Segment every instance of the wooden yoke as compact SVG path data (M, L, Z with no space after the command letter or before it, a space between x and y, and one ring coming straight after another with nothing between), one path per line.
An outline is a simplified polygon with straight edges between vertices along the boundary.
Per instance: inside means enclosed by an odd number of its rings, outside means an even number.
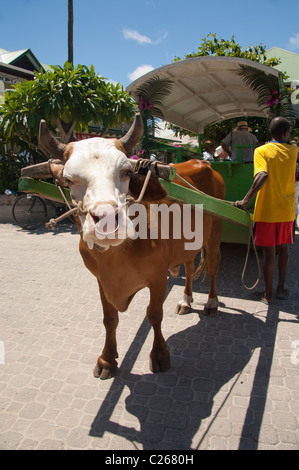
M22 168L21 171L21 177L30 177L36 179L45 179L53 177L53 173L57 174L58 165L62 169L64 164L61 160L57 159L50 159L48 161ZM134 170L138 172L141 168L145 167L151 171L153 177L158 177L163 179L167 181L173 181L175 177L176 171L174 167L158 162L152 162L146 159L134 160L129 159L132 165ZM145 161L148 165L144 166L141 164Z

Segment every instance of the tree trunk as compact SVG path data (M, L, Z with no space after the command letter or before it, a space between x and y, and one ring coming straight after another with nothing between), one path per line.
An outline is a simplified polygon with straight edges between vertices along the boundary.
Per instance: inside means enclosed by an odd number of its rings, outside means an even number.
M72 65L73 63L73 0L68 0L68 63L69 61Z
M67 124L60 120L58 117L56 121L60 132L61 141L66 144L74 140L73 138L73 134L76 124L76 120L73 120L71 123Z

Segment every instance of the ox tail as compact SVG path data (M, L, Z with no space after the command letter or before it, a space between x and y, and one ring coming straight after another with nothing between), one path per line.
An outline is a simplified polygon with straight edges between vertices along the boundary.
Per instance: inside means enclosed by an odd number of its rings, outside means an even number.
M194 279L198 279L201 275L203 278L203 282L205 279L207 274L208 260L207 255L207 251L205 246L204 245L201 249L201 255L200 262L194 273Z

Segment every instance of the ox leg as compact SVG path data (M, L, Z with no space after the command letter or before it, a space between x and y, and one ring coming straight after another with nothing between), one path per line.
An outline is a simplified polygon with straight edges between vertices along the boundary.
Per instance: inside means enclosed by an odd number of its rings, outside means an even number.
M116 358L118 357L116 339L116 331L119 319L118 318L118 312L107 300L102 290L100 283L99 285L103 309L103 314L104 316L103 321L106 331L106 335L105 344L102 353L98 358L96 366L94 370L94 377L98 378L99 377L104 380L110 378L114 376L117 368L117 363Z
M163 305L167 284L167 278L164 282L160 282L150 287L150 302L147 309L147 317L154 330L154 336L153 347L151 352L149 365L152 372L164 372L168 370L170 366L170 356L166 347L166 343L161 330L161 326L163 315Z
M174 313L181 315L188 314L191 309L191 302L193 301L192 294L192 290L194 274L194 260L184 264L185 268L185 273L186 279L183 299L179 302L176 308L176 312Z
M222 229L222 221L218 221L214 223L212 231L212 236L208 241L206 246L207 252L208 272L210 280L210 289L209 293L208 300L204 308L204 315L216 316L218 308L218 300L216 286L216 282L221 255L220 252L221 237Z

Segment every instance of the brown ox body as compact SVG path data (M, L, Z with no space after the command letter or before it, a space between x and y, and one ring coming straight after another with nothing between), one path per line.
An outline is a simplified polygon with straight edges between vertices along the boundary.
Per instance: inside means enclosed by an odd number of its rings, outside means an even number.
M101 247L97 242L92 246L85 241L83 231L85 220L79 217L78 224L81 235L79 250L86 266L97 279L103 308L103 321L106 331L106 341L93 375L104 379L114 375L117 365L117 346L116 333L118 322L118 312L126 311L136 293L147 286L150 293L150 300L146 313L154 332L153 346L150 355L150 369L154 372L168 370L170 363L169 353L161 329L163 313L163 303L167 287L167 271L175 272L180 265L184 264L186 276L184 299L177 307L177 313L182 314L191 309L192 287L195 271L195 258L199 250L186 250L184 237L177 239L173 237L171 230L167 239L163 238L160 233L157 239L151 239L149 222L153 223L152 219L147 221L148 238L123 239L119 244ZM220 258L220 248L222 229L222 223L220 219L204 213L203 218L203 237L202 248L204 248L201 264L207 260L207 268L210 279L210 290L205 310L206 314L216 313L218 305L216 287L216 279ZM224 198L225 186L222 178L208 163L197 160L191 160L180 164L174 165L177 173L194 186L207 194L219 198ZM159 183L151 180L142 204L146 207L148 214L151 203L161 203L172 204L167 198ZM65 162L72 159L72 152L76 142L60 149L64 155L61 159ZM135 181L131 174L127 190L134 195L140 190L139 178ZM90 217L89 225L95 220L95 204L90 204ZM66 166L64 177L71 173ZM51 150L47 144L43 143L47 150ZM182 184L179 180L175 180L177 184ZM87 202L92 198L89 194ZM97 207L102 204L98 200ZM77 184L78 178L73 184ZM159 224L159 220L153 222ZM70 187L72 193L72 183Z

